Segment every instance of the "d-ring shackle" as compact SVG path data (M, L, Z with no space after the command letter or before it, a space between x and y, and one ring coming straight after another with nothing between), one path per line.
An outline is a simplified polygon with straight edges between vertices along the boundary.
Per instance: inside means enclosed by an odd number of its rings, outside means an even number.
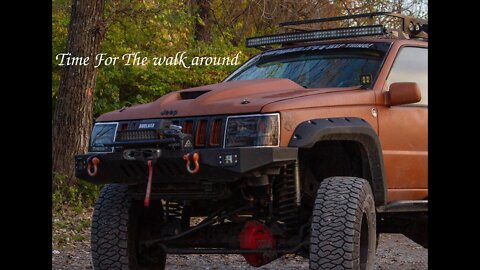
M193 161L195 165L194 169L191 169L190 164L190 157L189 159L190 153L185 154L183 157L183 158L186 162L186 170L191 174L196 174L199 170L200 166L199 165L199 154L196 152L194 152L192 156L193 160Z
M98 169L98 167L97 167L100 162L100 159L97 157L89 157L87 160L87 174L92 177L97 175ZM93 163L93 171L92 173L91 169Z

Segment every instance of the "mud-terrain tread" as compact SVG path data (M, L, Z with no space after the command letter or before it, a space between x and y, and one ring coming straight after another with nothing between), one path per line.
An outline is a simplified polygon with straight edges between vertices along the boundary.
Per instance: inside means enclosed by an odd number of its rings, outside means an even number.
M117 184L108 184L102 189L96 202L95 209L92 219L91 242L92 257L94 269L116 269L129 270L128 253L128 223L131 200L128 191L128 186Z
M356 252L354 246L359 244L360 238L359 236L361 225L360 221L362 217L364 204L373 212L373 219L371 222L375 228L375 215L373 195L369 183L364 179L352 177L331 177L324 180L320 185L315 202L312 221L310 251L310 269L357 269L356 264L358 265L359 256L358 248Z
M138 253L138 243L142 237L152 237L155 228L157 229L161 227L162 221L163 209L160 201L151 204L149 208L143 207L143 202L132 200L127 185L115 184L110 184L104 186L97 200L92 220L91 239L92 263L95 270L111 269L118 270L131 269L142 270L165 269L166 255L162 252L151 253L146 256Z

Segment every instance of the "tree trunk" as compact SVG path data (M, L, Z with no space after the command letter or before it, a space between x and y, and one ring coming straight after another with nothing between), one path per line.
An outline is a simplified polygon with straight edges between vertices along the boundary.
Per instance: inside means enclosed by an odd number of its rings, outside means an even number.
M211 41L211 10L210 1L208 0L194 0L195 4L195 8L198 13L200 20L196 20L195 23L195 34L196 40L205 41Z
M71 20L69 26L67 44L67 52L76 57L89 57L89 64L85 66L64 66L62 70L58 96L54 113L52 137L53 172L67 177L67 184L75 184L74 169L74 154L86 153L92 125L93 97L96 81L95 56L99 53L101 42L105 34L104 13L104 0L72 0Z

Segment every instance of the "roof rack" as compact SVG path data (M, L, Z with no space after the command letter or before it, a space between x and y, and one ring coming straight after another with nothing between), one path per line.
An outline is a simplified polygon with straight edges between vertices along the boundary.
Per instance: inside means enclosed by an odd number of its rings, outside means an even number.
M282 44L282 45L295 43L345 38L367 36L377 36L381 35L394 38L417 38L428 39L428 21L426 20L391 12L371 12L373 13L353 14L353 15L295 21L283 22L278 25L295 32L273 35L247 38L246 43L246 47L258 47L275 44ZM367 18L370 25L349 27L326 29L322 29L307 27L303 26L308 25L330 22L350 20L359 18ZM379 16L396 18L401 20L401 26L394 28L388 28L381 24L374 24L374 18Z

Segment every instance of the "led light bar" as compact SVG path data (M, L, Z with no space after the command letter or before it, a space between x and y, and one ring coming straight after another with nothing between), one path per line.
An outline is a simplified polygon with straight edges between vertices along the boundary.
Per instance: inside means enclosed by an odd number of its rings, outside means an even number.
M248 38L246 41L246 47L256 47L265 45L276 44L280 44L298 42L316 41L321 40L345 38L354 37L378 35L382 35L386 33L384 27L381 25L374 25L370 26L364 26L323 30L293 33L282 34L267 36Z

